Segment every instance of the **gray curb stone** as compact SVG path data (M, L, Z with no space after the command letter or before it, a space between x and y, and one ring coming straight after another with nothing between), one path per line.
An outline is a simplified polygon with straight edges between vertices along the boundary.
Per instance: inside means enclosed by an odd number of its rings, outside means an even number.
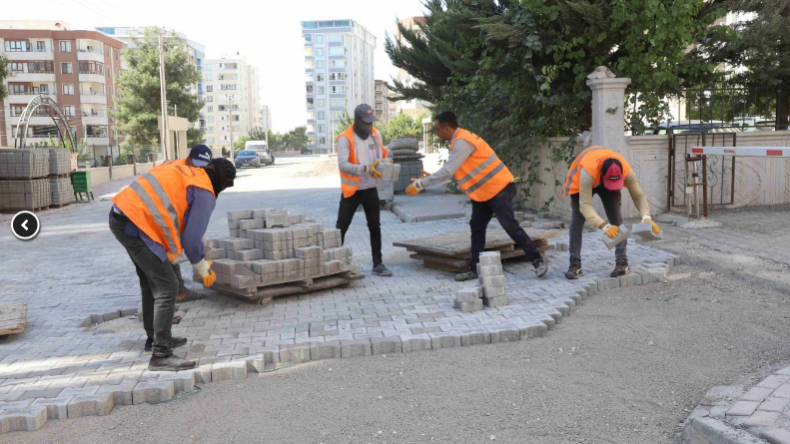
M32 406L46 406L47 410L47 419L66 419L68 416L68 405L73 397L71 396L46 399L39 399L33 402Z
M310 344L310 352L312 360L317 360L339 358L341 357L341 349L340 340L334 340L326 342L315 342Z
M172 399L175 394L175 384L171 381L165 382L139 382L133 391L133 404L141 404L147 402L159 402Z
M431 339L428 334L424 334L410 335L401 335L400 338L402 342L402 349L403 353L413 352L414 351L427 350L431 350Z
M684 437L689 444L756 444L763 442L747 432L730 427L721 422L711 418L705 417L693 419L684 429Z
M114 398L112 394L108 393L97 395L85 395L75 396L69 403L67 408L68 412L68 418L73 418L87 416L107 416L114 407Z
M44 406L37 406L15 411L11 413L6 412L0 415L0 432L4 433L16 431L34 431L39 429L43 426L47 419L47 408Z
M461 347L461 338L458 332L436 332L432 333L428 333L431 339L432 350L437 350L443 348L448 348Z
M375 338L370 338L371 346L373 355L383 354L387 354L402 353L402 345L401 341L399 337L377 337Z
M362 339L340 340L341 348L341 357L343 358L359 356L370 356L372 353L370 340L366 338Z
M211 370L211 382L217 382L227 380L235 380L246 379L247 375L247 364L245 360L241 362L222 362L213 364Z
M279 352L279 362L284 363L289 363L296 362L298 363L311 361L311 348L309 343L298 343L300 344L286 345L281 346Z

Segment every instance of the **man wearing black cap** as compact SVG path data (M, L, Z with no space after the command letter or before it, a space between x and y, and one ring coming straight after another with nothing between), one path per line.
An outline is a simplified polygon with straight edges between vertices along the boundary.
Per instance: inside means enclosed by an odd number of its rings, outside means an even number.
M392 272L383 264L381 251L382 245L380 222L380 207L378 189L382 173L376 168L381 160L389 155L378 132L373 126L373 122L377 120L372 108L366 104L361 104L355 108L355 123L338 136L337 143L342 195L339 207L336 228L340 229L343 241L357 209L362 204L370 234L373 266L372 273L381 276L391 276Z

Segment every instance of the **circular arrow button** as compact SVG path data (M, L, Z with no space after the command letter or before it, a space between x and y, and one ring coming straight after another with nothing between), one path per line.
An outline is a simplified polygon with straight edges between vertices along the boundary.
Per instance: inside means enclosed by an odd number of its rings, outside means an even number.
M36 215L29 211L21 211L13 217L11 226L13 234L19 239L25 241L35 238L39 232L40 228L40 222Z

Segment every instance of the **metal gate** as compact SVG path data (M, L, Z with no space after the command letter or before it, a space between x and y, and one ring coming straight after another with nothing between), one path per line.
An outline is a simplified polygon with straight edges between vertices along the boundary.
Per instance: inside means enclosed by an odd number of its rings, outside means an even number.
M687 170L687 164L699 159L692 152L691 148L697 146L737 146L737 132L718 132L728 130L724 128L716 128L717 132L688 132L676 134L670 129L669 136L667 199L666 211L684 209L688 206L686 189L689 185L688 177L691 172ZM707 201L708 205L717 206L734 204L736 157L732 156L730 160L723 156L708 156L704 172L706 177L703 196Z

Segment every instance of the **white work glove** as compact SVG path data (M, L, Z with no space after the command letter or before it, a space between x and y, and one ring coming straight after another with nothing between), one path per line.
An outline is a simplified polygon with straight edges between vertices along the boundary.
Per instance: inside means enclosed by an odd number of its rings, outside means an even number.
M643 216L641 222L644 223L650 221L652 221L651 216L647 215L645 216Z
M204 259L199 262L195 264L192 264L194 273L201 277L204 288L208 288L212 286L216 280L216 275L212 269L211 271L211 262Z

